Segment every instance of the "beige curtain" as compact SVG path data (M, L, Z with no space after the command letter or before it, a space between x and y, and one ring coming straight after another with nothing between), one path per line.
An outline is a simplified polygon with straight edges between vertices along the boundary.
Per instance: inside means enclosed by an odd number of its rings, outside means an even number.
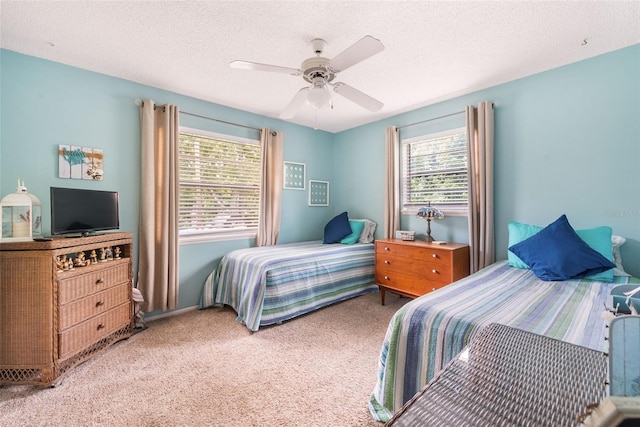
M260 201L261 210L259 214L259 225L256 240L256 245L260 246L275 245L278 240L280 227L281 213L281 206L283 182L283 138L282 133L264 128L261 131L261 178Z
M152 100L144 100L140 108L141 124L141 173L138 280L137 286L148 304L147 311L176 309L178 303L178 171L179 115L178 106L168 105L156 106Z
M384 199L384 204L385 208L384 215L384 234L385 238L393 238L400 225L399 180L399 129L395 126L391 126L386 129L385 148L386 146L385 161L386 185Z
M473 273L493 263L495 259L493 191L493 163L494 141L494 114L492 102L482 101L477 108L468 105L465 110L466 115L469 165L469 208L468 219L469 223L470 265L470 271Z

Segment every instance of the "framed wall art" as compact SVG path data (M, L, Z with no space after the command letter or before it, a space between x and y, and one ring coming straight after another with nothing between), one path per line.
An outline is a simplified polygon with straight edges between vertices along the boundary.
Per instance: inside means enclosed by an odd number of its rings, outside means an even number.
M327 181L309 180L309 197L308 206L329 206L329 182Z
M284 189L290 189L303 190L305 189L306 173L306 163L301 163L285 161L284 164Z

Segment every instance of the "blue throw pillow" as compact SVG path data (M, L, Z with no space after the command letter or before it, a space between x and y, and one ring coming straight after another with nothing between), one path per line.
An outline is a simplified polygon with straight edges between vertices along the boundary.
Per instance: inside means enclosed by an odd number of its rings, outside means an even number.
M350 228L351 226L352 233L342 239L339 243L346 244L353 244L358 242L360 235L364 228L364 221L359 221L349 220Z
M579 278L603 272L616 266L612 262L590 247L575 231L568 222L565 214L528 239L509 247L510 250L529 266L536 276L542 280L549 281L566 280L572 278Z
M323 243L327 244L332 243L339 243L341 239L342 239L352 233L351 227L349 223L348 216L347 212L343 212L332 219L327 223L324 229L324 234Z

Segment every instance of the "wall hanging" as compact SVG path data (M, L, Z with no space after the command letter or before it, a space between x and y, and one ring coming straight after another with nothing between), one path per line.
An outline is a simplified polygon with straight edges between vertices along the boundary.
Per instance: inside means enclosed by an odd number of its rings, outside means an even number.
M290 189L303 190L305 189L306 171L306 163L301 163L285 161L284 164L284 189Z
M325 181L309 180L309 200L308 202L309 206L329 206L329 182Z
M63 145L59 145L58 151L59 167L59 178L83 179L90 180L102 180L103 176L103 150L99 149L75 146Z

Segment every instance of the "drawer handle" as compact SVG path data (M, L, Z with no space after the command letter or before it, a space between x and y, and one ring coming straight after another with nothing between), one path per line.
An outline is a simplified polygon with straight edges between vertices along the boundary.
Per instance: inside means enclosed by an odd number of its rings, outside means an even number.
M384 276L385 281L386 280L390 280L389 276Z
M432 287L432 291L435 291L436 290L435 286L433 289Z
M389 251L391 249L388 247L384 247L385 252L386 251Z
M433 268L432 273L437 274L438 272L435 268L434 270Z
M97 330L99 330L106 328L104 327L106 326L102 323L100 323L99 325L98 323Z
M95 306L98 307L102 306L103 304L104 306L104 301L100 301L96 302Z
M388 265L390 264L390 261L386 260L383 262Z
M104 279L100 278L96 280L96 285L104 284Z
M435 253L433 253L432 256L434 258L438 258L438 255Z

